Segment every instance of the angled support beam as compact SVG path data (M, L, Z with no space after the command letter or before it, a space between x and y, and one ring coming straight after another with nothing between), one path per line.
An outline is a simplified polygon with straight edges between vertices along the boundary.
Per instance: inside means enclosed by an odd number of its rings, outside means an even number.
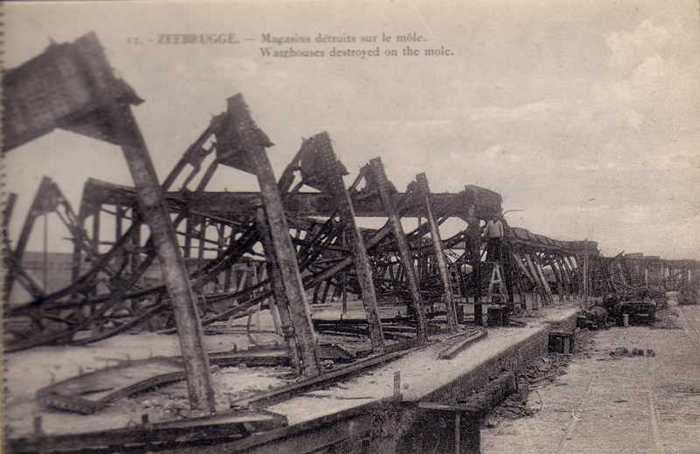
M540 259L537 255L535 255L534 264L535 264L535 268L539 276L543 286L547 299L552 303L552 292L548 282L544 274Z
M564 256L562 261L567 272L569 279L571 287L571 293L575 296L579 291L579 282L576 270L575 269L573 259L569 256Z
M207 221L202 215L199 219L198 229L199 227L198 236L198 265L199 267L203 266L204 257L206 245L206 239Z
M565 286L563 278L560 272L556 258L553 258L550 264L553 273L556 281L557 289L559 295L560 301L564 301L566 299Z
M265 148L271 144L262 131L258 129L249 115L247 106L241 94L237 94L228 99L226 140L230 140L233 147L239 148L219 150L229 157L235 157L237 152L241 151L246 163L255 173L260 187L260 195L264 206L276 261L289 303L289 311L300 355L299 359L303 375L308 377L320 374L321 369L317 345L309 308L300 273L296 253L289 233L289 229L279 188Z
M132 223L131 228L133 229L132 240L132 244L133 250L131 254L131 259L130 268L132 273L137 273L140 267L141 261L141 223L140 216L132 212L133 214L132 219Z
M421 173L416 176L416 181L425 209L425 216L430 226L432 243L436 259L443 288L443 299L446 309L446 314L448 330L451 332L457 331L458 323L456 307L450 283L448 269L438 224L434 216L430 200L430 190L428 181L425 173Z
M324 132L307 140L304 144L311 144L312 140L320 153L320 167L324 174L328 184L328 189L333 197L340 216L343 220L346 237L349 243L356 273L362 293L362 299L367 319L371 345L374 353L384 353L384 341L370 261L361 233L357 224L355 214L350 195L345 186L340 171L340 164L337 159L331 145L329 136Z
M260 235L266 259L267 273L269 277L275 302L274 301L280 320L280 327L290 352L291 364L302 374L301 365L299 359L300 355L295 338L289 309L290 305L285 288L279 265L277 262L268 222L264 210L261 206L257 211L256 216L256 225ZM270 304L270 310L274 317L274 308Z
M192 249L192 242L194 235L194 220L192 216L188 212L187 217L185 223L185 234L183 252L185 258L188 259L191 257ZM187 209L189 212L189 205Z
M203 332L196 306L196 302L184 261L179 249L174 228L165 201L164 195L142 136L129 106L114 104L109 107L110 120L115 130L135 184L142 215L150 229L166 287L169 293L175 317L182 356L187 376L190 405L193 410L215 412L215 403L208 357L203 342Z
M523 260L517 251L513 251L512 254L514 261L518 266L522 272L528 279L532 284L538 285L537 281L532 275L529 269L523 264Z
M560 274L563 276L566 288L566 291L569 297L572 297L574 293L574 288L573 281L571 276L570 271L567 265L565 256L560 256L557 262L560 270Z
M503 277L505 281L505 285L507 296L507 300L508 310L513 311L515 307L514 294L514 266L512 261L510 252L512 245L505 241L503 241L501 255L503 263L502 264L504 274Z
M559 295L562 300L566 299L568 287L564 273L561 268L561 264L559 262L559 258L555 257L552 261L551 267L557 280L557 288L559 291Z
M417 280L413 263L413 258L399 217L388 189L389 185L382 162L380 158L370 160L369 167L377 184L377 188L386 214L387 216L399 250L400 257L404 267L409 288L411 307L415 313L417 324L417 339L419 343L423 343L427 341L427 328L426 319L424 314Z
M590 290L590 261L587 255L583 255L581 256L577 256L576 259L577 263L582 263L582 265L579 269L580 278L582 284L580 288L581 295L587 303Z
M535 265L528 251L523 253L523 254L528 265L530 272L531 276L532 276L542 298L546 300L547 294L544 288L544 285Z
M165 198L147 148L130 107L141 101L126 83L116 78L94 33L90 33L69 44L52 46L28 63L40 67L54 67L59 62L68 69L51 81L56 84L47 92L53 95L28 111L22 109L31 107L22 98L24 92L41 78L46 79L41 71L29 71L27 63L3 74L3 91L6 111L13 114L3 117L3 151L7 151L59 127L110 142L121 147L133 179L141 211L151 230L166 286L173 306L187 379L190 402L192 409L214 412L215 408L208 357L202 343L202 332L194 297L184 262L177 245L177 239ZM55 104L60 96L61 109L46 109ZM27 125L18 115L22 111L25 119L32 120ZM69 95L78 91L81 99L74 99ZM37 115L37 108L50 115ZM65 79L70 72L70 83Z
M8 298L11 293L16 275L21 274L28 276L25 272L17 270L22 267L22 260L33 229L37 219L55 210L63 196L57 185L49 177L43 177L40 184L34 199L27 213L15 247L13 251L7 251L14 266L8 268L5 277L4 285L7 290ZM35 298L44 295L45 290L30 278L30 281L21 280L25 287Z

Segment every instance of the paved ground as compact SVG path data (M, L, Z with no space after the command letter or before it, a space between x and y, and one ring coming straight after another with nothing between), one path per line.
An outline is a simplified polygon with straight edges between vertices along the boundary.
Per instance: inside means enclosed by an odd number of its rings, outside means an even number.
M683 329L651 329L647 327L614 328L596 333L593 346L589 354L577 359L569 366L567 374L560 377L553 383L531 394L528 404L531 408L540 409L534 416L503 422L497 426L483 431L483 453L505 454L552 453L629 454L660 453L700 454L700 306L673 306L672 310L678 313L677 322ZM612 358L609 353L617 347L654 349L656 356Z

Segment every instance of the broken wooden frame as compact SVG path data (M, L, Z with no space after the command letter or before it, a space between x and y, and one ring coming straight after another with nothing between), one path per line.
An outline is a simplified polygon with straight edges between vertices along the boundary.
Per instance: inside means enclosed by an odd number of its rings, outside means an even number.
M163 194L146 146L131 111L131 106L142 101L126 83L115 77L96 35L90 33L69 44L51 44L42 54L5 73L2 81L5 113L3 117L3 153L59 128L66 129L121 146L136 187L141 212L154 235L158 258L176 317L181 348L185 361L190 402L193 409L214 411L214 403L208 361L202 345L201 332L194 297L164 200Z

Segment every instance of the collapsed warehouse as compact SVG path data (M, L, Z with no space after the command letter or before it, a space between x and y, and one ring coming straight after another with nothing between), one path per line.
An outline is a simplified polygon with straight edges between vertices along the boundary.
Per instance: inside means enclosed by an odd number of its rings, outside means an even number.
M77 211L48 176L41 182L16 242L9 241L8 228L17 195L9 194L3 216L6 302L15 287L21 287L29 299L4 306L4 351L17 355L40 346L85 346L127 333L149 332L178 335L182 357L165 373L147 374L138 381L118 380L163 359L124 362L115 368L84 373L41 389L40 402L52 410L93 415L115 400L178 380L187 382L192 415L172 421L149 421L147 414L139 426L87 433L44 434L39 417L34 433L10 440L15 452L87 451L112 452L128 443L133 451L205 449L215 443L234 453L297 446L296 452L371 452L391 446L395 452L419 452L440 420L445 443L461 452L479 452L479 420L488 409L517 388L516 371L545 348L539 338L564 332L571 336L576 322L591 323L579 314L579 306L590 301L621 320L630 315L651 318L665 291L679 291L684 299L696 300L699 280L697 262L626 254L604 258L594 241L559 241L506 223L500 194L468 183L460 193L432 193L426 174L418 174L403 192L392 184L380 158L372 159L353 177L336 155L330 135L324 131L303 140L296 155L277 179L266 152L274 143L256 124L241 93L227 98L226 107L192 143L160 185L130 106L143 102L127 84L114 76L94 33L72 43L51 45L44 53L4 75L5 108L3 153L60 127L121 146L134 179L134 188L88 178ZM271 408L401 358L435 349L439 360L450 361L486 342L495 333L520 328L523 338L498 360L475 373L454 362L455 374L414 398L405 395L406 375L392 371L389 396L357 399L357 406L299 421ZM70 284L49 291L22 263L36 220L54 213L73 244ZM211 382L211 366L239 365L288 365L299 377L290 385L231 402L230 409L213 415L216 404ZM270 318L271 329L283 345L208 355L202 338L244 320L250 338L252 316L263 313ZM256 176L260 192L213 192L207 188L221 165ZM507 225L500 249L489 249L482 234L483 224L495 218ZM465 227L455 235L443 238L439 227L450 219L459 219ZM387 219L380 229L361 227L361 217ZM520 315L541 310L546 321L524 323ZM109 376L115 381L95 395L92 386ZM318 317L318 312L333 305L335 317ZM401 219L414 218L416 227L407 232Z

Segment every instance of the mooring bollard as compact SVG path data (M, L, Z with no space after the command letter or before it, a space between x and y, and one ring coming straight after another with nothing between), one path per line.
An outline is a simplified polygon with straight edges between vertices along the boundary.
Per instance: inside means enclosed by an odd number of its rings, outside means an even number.
M32 436L36 445L36 451L38 454L42 454L46 452L45 445L45 441L43 440L44 434L42 416L35 416L33 420L33 432Z
M43 431L42 416L35 416L33 420L33 425L34 433L35 437L40 437L42 436L44 432Z
M151 424L149 414L145 413L141 415L141 425L145 428L151 428Z
M397 401L401 401L402 399L401 386L401 378L400 371L396 371L394 374L394 383L393 396Z

